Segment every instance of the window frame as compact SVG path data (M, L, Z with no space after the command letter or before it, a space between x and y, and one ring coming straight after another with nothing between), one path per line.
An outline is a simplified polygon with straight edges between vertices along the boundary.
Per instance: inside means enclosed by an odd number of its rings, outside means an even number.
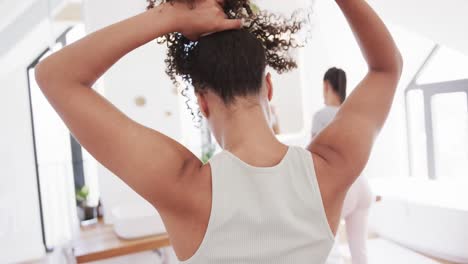
M466 93L467 105L468 107L468 79L464 79L432 83L420 84L416 83L418 79L430 63L433 58L440 49L440 45L435 45L408 86L405 91L405 111L407 134L407 142L409 162L409 172L412 177L413 170L414 162L412 157L411 132L411 127L409 113L409 93L415 90L421 91L423 95L424 113L424 118L426 137L426 163L429 180L437 180L438 178L436 174L436 162L435 141L433 123L432 99L435 95L454 93Z
M47 254L54 251L54 245L48 245L47 240L45 226L43 203L41 188L41 184L38 160L37 147L36 132L34 122L34 115L32 93L32 84L29 72L34 69L47 54L52 51L50 47L48 47L40 53L38 57L30 64L26 68L26 75L28 87L28 97L30 116L31 130L32 134L33 150L34 162L38 195L39 210L40 216L42 239L43 245ZM83 186L85 183L83 158L80 144L74 138L70 132L70 138L72 154L72 162L75 187L82 181ZM54 44L61 44L63 48L67 45L66 38L67 34L75 27L71 26L66 29L63 32L56 40ZM80 160L81 162L81 166L79 166Z

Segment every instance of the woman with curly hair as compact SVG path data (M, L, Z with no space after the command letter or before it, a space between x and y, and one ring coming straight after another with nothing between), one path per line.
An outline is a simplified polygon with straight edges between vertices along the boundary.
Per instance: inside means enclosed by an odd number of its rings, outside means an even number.
M375 136L383 125L390 108L402 67L398 50L384 24L364 0L335 0L349 21L360 45L369 67L367 75L343 105L330 125L317 136L307 149L285 146L276 139L270 126L269 102L273 95L273 82L266 70L267 65L282 73L297 66L287 55L287 49L296 46L294 35L302 25L300 20L290 20L254 10L247 0L159 1L148 11L98 31L52 55L37 66L36 76L41 89L77 139L92 155L154 206L161 214L177 256L185 263L323 263L332 247L343 201L349 187L360 174L368 158ZM200 109L223 151L205 165L181 144L158 132L142 126L131 120L91 89L95 81L123 56L142 45L157 38L168 46L167 71L171 77L179 76L195 89Z

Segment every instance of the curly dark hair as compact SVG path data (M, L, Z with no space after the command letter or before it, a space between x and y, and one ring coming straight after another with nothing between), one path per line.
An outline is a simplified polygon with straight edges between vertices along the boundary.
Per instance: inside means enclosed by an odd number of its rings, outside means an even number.
M183 84L182 94L187 97L187 92L192 85L197 93L209 89L213 91L227 104L232 103L236 96L242 96L259 93L266 66L270 66L279 73L287 72L297 67L296 61L288 54L292 48L302 47L307 38L300 40L299 33L309 18L309 12L302 15L297 11L290 17L285 17L260 10L248 0L225 0L223 8L229 19L243 19L245 23L243 29L216 33L202 38L197 41L191 41L178 32L170 33L158 39L158 44L166 44L168 48L166 61L167 67L166 72L176 87L180 88ZM173 3L177 1L183 1L195 5L195 0L147 0L149 9L163 3ZM187 107L191 109L187 101Z

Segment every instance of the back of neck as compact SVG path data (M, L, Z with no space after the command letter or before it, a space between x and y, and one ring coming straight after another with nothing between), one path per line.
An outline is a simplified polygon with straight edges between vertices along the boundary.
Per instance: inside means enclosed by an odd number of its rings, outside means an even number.
M243 149L258 149L267 147L271 145L279 144L279 142L274 135L269 120L269 114L261 105L245 108L240 108L229 114L229 115L224 121L223 127L219 129L219 142L222 148L231 152L238 152Z

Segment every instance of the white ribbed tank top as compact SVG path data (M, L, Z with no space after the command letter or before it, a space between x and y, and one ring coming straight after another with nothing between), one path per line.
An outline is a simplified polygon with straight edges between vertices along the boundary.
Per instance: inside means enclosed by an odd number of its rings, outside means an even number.
M290 147L282 161L277 166L265 168L254 167L242 161L229 152L224 151L212 158L210 162L212 175L212 206L210 218L205 236L197 252L188 260L180 263L193 264L233 264L244 263L267 264L320 264L325 262L334 242L334 237L328 224L319 189L310 151L296 147Z

